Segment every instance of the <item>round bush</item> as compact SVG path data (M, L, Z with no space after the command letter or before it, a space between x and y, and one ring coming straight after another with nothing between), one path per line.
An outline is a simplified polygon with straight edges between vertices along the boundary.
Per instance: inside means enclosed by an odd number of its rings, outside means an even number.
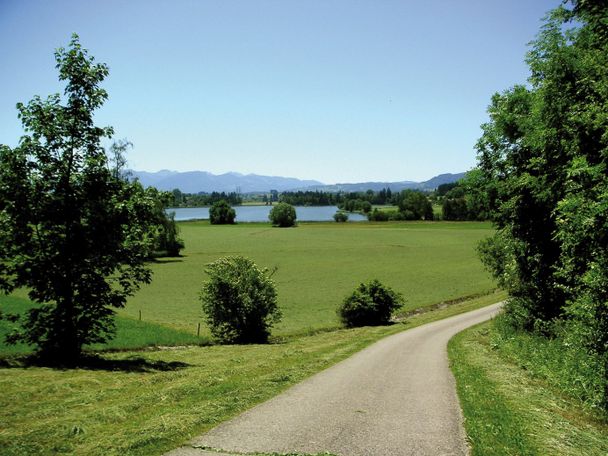
M345 212L341 211L337 211L334 215L333 217L336 222L347 222L348 220L348 214Z
M236 213L234 209L224 200L219 201L214 203L209 210L210 222L212 224L234 224Z
M281 320L281 312L277 305L277 297L274 283L268 275L268 269L261 269L250 259L240 256L221 258L208 265L205 271L210 279L203 284L201 296L203 311L206 316L207 323L214 337L223 343L262 343L267 342L271 326Z
M294 206L284 202L280 202L270 210L269 219L273 225L281 227L290 227L295 225L296 217L296 212Z
M346 298L338 309L338 314L343 324L348 327L383 325L390 323L392 313L403 305L404 301L401 295L390 288L383 285L377 280L373 280L367 283L362 283L355 289L353 293Z

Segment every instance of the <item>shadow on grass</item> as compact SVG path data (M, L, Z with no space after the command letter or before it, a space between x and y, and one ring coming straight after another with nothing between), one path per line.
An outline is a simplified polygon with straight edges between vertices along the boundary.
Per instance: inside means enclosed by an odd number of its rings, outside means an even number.
M150 373L159 372L177 371L192 366L186 363L174 361L169 362L157 360L151 360L140 357L132 357L124 359L109 359L99 356L85 356L77 361L68 363L56 360L48 359L33 355L23 356L0 359L0 368L18 368L45 367L60 370L80 369L101 371Z
M184 256L179 256L181 257L154 257L149 260L150 263L157 264L182 263L181 262L185 261L183 260Z

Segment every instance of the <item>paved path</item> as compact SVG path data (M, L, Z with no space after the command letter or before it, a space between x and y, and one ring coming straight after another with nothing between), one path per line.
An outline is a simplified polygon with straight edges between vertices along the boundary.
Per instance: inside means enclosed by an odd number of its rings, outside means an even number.
M190 441L188 445L167 454L171 456L213 456L261 452L276 453L294 452L312 454L327 451L342 456L464 455L468 453L460 408L447 358L447 342L452 336L468 327L491 318L498 312L500 303L491 306L405 331L383 339L349 358L289 389L280 395L255 407L235 418Z

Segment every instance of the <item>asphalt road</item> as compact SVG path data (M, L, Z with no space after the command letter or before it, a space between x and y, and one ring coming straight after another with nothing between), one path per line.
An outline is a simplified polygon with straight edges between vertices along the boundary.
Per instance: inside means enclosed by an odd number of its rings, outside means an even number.
M405 331L383 339L349 358L289 389L280 395L251 409L232 420L224 423L167 455L174 456L213 456L255 453L283 453L294 452L309 454L325 452L345 456L448 455L464 455L468 453L460 406L456 395L454 378L449 368L447 354L447 343L452 336L466 328L491 318L498 312L500 303L491 306Z

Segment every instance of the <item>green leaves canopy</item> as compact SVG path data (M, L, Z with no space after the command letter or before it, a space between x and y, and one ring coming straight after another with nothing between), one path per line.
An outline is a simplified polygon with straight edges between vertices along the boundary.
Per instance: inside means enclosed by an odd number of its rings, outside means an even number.
M489 110L490 122L483 126L483 137L478 141L479 165L485 182L491 182L488 193L494 221L498 229L496 236L482 245L480 249L487 265L512 297L507 307L507 316L515 327L554 335L563 332L570 342L586 348L605 367L598 374L605 385L602 404L608 409L608 223L608 9L604 1L571 1L572 8L560 7L551 13L529 52L527 61L531 69L530 87L517 86L493 97Z
M79 357L84 344L103 342L113 334L113 309L124 306L127 297L143 282L150 282L150 271L144 265L154 241L154 201L139 184L126 182L111 168L101 140L112 135L112 128L94 126L93 113L107 98L107 92L98 86L108 74L108 66L94 61L80 45L78 37L74 35L67 50L60 47L55 54L60 80L66 83L63 100L59 94L49 96L46 100L36 97L26 105L17 106L26 133L16 148L0 146L0 289L7 293L18 287L28 287L30 299L42 305L29 311L23 322L23 330L11 336L12 341L18 340L37 345L40 352L55 360L73 360Z

